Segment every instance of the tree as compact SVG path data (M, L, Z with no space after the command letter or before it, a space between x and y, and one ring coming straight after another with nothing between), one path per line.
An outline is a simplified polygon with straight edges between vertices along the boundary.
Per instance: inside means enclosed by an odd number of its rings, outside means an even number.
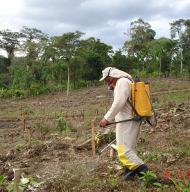
M130 40L126 41L124 44L124 48L123 48L127 53L129 56L130 57L134 57L138 59L138 61L142 64L142 68L140 65L139 68L144 70L145 68L145 61L147 53L147 49L145 45L146 42L153 40L156 34L156 32L155 31L151 29L151 25L149 23L145 22L140 18L140 19L134 21L130 23L129 33L124 33L127 35L128 35Z
M80 46L76 54L77 56L83 58L84 63L83 70L84 70L83 74L83 78L86 80L96 80L100 78L101 72L105 67L112 64L111 57L110 55L113 53L112 47L100 41L100 39L96 39L92 37L86 40L82 40L80 43Z
M0 73L6 73L8 71L7 68L7 62L8 62L7 58L1 55L0 56Z
M113 62L113 66L120 69L121 70L130 72L129 71L131 67L131 64L128 57L126 55L122 54L122 52L123 51L120 50L116 51L114 55L112 57Z
M0 31L0 48L4 49L7 53L8 57L7 66L10 66L16 50L20 45L21 42L20 39L22 37L22 33L10 31L11 30L8 29Z
M47 45L48 41L48 35L47 35L40 30L35 28L29 28L25 26L24 26L21 31L23 35L24 40L23 47L23 51L27 52L26 53L27 61L27 65L31 67L34 62L39 59L42 54L43 54L45 46Z
M82 32L77 31L75 32L64 33L64 34L60 36L56 36L52 38L53 44L56 50L56 54L58 55L59 59L60 59L67 64L68 77L67 80L67 96L69 95L70 83L70 66L71 60L74 56L78 48L80 43L80 39L83 34Z
M183 64L186 63L188 64L187 60L184 60L184 55L187 55L186 52L189 52L190 46L190 20L188 20L180 19L175 21L171 23L170 24L171 26L170 30L172 39L176 39L178 43L176 47L177 53L178 51L177 55L180 55L180 71L182 74L184 68Z
M175 42L170 39L166 38L162 38L154 40L153 40L146 43L147 48L148 50L148 54L147 59L152 66L155 62L157 65L158 66L153 66L153 69L150 71L153 71L158 70L160 77L162 72L163 73L166 75L166 73L169 74L171 66L172 56L173 52L173 48L175 44ZM155 67L157 68L154 68Z

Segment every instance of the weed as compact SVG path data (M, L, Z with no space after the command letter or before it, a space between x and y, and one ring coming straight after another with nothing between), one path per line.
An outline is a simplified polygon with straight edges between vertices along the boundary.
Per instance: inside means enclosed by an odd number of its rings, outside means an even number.
M19 151L21 150L24 145L22 144L17 144L15 147L16 150Z
M156 192L162 192L166 189L170 187L169 186L164 184L158 183L160 182L156 182L152 185L154 185L155 188L156 186Z
M159 155L157 152L154 151L146 154L145 153L144 159L146 160L144 160L146 163L154 161L158 159Z
M70 130L70 129L67 124L64 118L65 117L60 117L57 119L57 123L56 130L60 131L58 132L63 132L63 131L67 134Z
M27 188L29 187L29 188L34 190L34 188L37 188L43 184L44 184L44 181L40 181L36 179L32 178L34 177L25 178L27 177L22 177L20 180L18 187L18 192L22 192L26 191ZM13 192L13 187L14 183L12 182L8 184L7 189L8 192Z
M169 187L168 185L162 184L158 181L156 174L151 171L146 171L148 172L142 172L143 177L142 175L140 178L140 180L143 181L143 184L145 188L151 186L155 188L156 192L161 192L165 190L165 189Z
M0 187L2 185L5 179L4 176L0 175Z
M169 178L173 183L174 184L176 189L178 190L176 191L183 192L190 192L190 183L189 179L188 181L185 177L181 179Z
M158 176L154 175L156 174L151 171L146 171L148 172L142 172L142 176L140 178L144 183L146 185L152 184L153 181L156 181L157 177Z
M31 144L35 145L43 143L41 141L37 139L33 139L31 142Z

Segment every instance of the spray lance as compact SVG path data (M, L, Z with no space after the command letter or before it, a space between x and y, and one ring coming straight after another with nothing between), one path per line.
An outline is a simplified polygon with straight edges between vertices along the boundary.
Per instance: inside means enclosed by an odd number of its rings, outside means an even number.
M148 123L150 125L148 126L155 127L156 127L157 123L155 112L154 111L154 115L150 118L147 118L139 116L138 115L130 119L123 120L115 122L112 122L106 125L108 126L105 127L108 127L115 124L120 123L131 121L141 122L143 121ZM109 143L106 147L99 151L98 152L99 155L109 147L113 145L112 144L117 140L115 139Z
M114 122L112 122L106 125L108 126L105 127L108 127L118 123L121 123L131 121L142 121L142 117L138 116L136 116L130 119L123 120ZM112 146L113 143L115 143L116 139L115 139L108 144L107 145L107 146L103 148L103 149L98 151L99 156L102 152L104 152L108 147Z

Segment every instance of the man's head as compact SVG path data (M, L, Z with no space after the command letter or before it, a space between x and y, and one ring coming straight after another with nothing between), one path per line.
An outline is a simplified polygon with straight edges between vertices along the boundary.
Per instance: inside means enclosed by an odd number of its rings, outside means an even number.
M105 68L102 72L102 79L101 77L100 81L104 80L108 85L109 89L113 90L114 89L118 78L112 77L111 72L111 71L115 69L116 68L109 67Z
M110 76L108 76L104 79L108 86L110 90L114 90L114 89L116 85L116 81L117 83L118 78L114 78Z
M131 75L129 75L129 74L125 72L120 70L113 67L109 67L105 68L102 72L102 79L101 77L100 81L105 80L107 83L110 89L114 89L115 86L118 79L124 77L128 77L126 78L132 79Z

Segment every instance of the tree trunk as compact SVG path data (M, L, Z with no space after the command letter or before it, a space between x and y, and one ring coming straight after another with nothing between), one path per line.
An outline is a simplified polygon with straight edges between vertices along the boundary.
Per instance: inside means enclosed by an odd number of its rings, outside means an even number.
M13 57L14 57L14 51L12 50L8 52L8 59L7 57L8 63L7 61L8 67L11 66Z
M180 71L182 75L183 69L183 53L182 52L183 50L181 48L181 55L180 53L181 59L180 57L181 63L181 70Z
M162 65L161 58L160 56L159 63L159 77L161 77L161 71Z
M70 65L68 63L67 71L68 69L68 74L67 87L67 96L69 96L70 84Z

